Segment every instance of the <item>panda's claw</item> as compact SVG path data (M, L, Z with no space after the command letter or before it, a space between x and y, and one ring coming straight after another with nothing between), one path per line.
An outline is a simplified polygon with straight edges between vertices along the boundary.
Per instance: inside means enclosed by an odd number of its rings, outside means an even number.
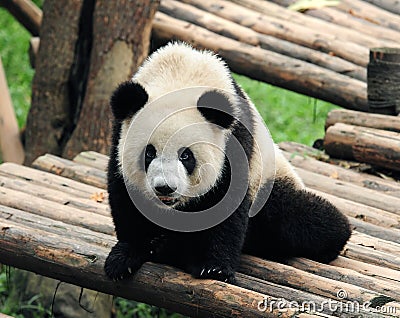
M195 267L192 272L192 273L194 277L204 279L213 279L218 280L224 282L234 283L235 282L235 278L234 271L229 267L225 267L221 265L215 265L217 264L210 263L205 265L207 266L203 267L198 267L197 266L198 270L197 272Z

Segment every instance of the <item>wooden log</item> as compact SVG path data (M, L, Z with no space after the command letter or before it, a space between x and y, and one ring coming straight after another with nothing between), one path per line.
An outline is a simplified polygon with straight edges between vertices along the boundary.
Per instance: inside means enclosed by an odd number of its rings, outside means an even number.
M220 54L227 62L233 71L265 82L329 101L347 108L365 110L365 83L311 64L300 61L269 51L232 40L221 36L202 28L167 16L158 12L153 24L153 34L155 38L165 41L172 39L178 39L192 43L195 47L211 49ZM252 60L251 64L246 62Z
M367 20L367 18L361 17L356 17L348 10L344 12L336 9L332 7L326 7L313 10L307 10L305 14L318 18L322 19L331 23L339 25L358 31L359 33L368 35L394 42L396 42L392 44L400 44L395 40L400 37L400 33L397 31L392 29L386 28L375 23L371 23L371 20Z
M100 215L101 214L81 210L73 207L67 206L30 195L25 193L1 187L0 190L0 205L3 205L53 219L56 220L90 229L107 234L114 234L114 228L111 217Z
M329 155L346 159L352 159L395 170L400 170L400 133L381 130L377 129L361 127L338 123L327 129L324 141L325 150Z
M373 224L379 227L375 230L374 228L366 228L365 231L374 231L374 233L378 231L384 233L382 227L390 229L400 229L400 216L396 214L385 211L381 209L375 208L362 204L330 194L313 189L309 188L308 190L326 199L336 206L339 210L347 216L352 218L352 224L356 226L360 225L354 220L361 220L358 222ZM399 234L396 232L391 235L392 238ZM359 227L365 228L365 225Z
M356 0L341 0L340 4L337 6L335 8L349 13L357 18L363 19L370 22L395 30L400 31L400 19L399 14L394 14L376 6L371 4L366 3L366 1Z
M359 44L360 46L376 47L378 43L391 43L392 45L396 43L395 39L385 40L380 37L377 38L340 25L334 24L311 16L307 16L302 13L286 9L279 4L283 4L283 2L278 0L276 1L248 0L230 0L233 2L266 15L275 17L285 21L293 22L297 24L302 25L314 30L319 30L319 32L327 33L332 36L340 37L340 39ZM285 7L288 2L285 1ZM273 2L277 2L278 4L273 3Z
M189 22L202 27L219 34L250 45L259 46L264 49L305 61L363 81L366 81L366 68L359 66L337 57L327 54L293 43L281 39L256 32L249 28L225 19L192 6L173 0L166 0L161 3L159 10L164 13L172 17Z
M395 255L400 255L400 245L398 242L388 241L372 236L362 233L355 231L353 231L351 236L350 241L351 242L357 245L373 248L375 250L376 250L389 253Z
M386 180L370 174L357 172L340 166L317 160L310 156L297 153L292 153L283 151L284 156L290 161L292 165L313 172L338 180L349 182L359 186L382 192L386 194L400 198L400 184L397 182Z
M340 181L324 176L299 168L295 168L307 187L314 189L346 199L352 200L356 202L380 209L400 215L400 199L392 196L388 195L369 189L358 186L344 181Z
M356 260L340 256L333 261L329 264L338 267L350 269L368 276L377 278L388 282L397 284L400 283L400 272L392 269L379 266L373 264L369 264Z
M23 163L25 154L24 153L24 149L21 141L20 134L8 86L2 62L0 57L0 149L2 160L8 162Z
M97 153L99 152L89 151L85 151L80 153L76 156L73 159L74 162L92 167L101 170L106 171L108 163L109 157L103 154Z
M362 262L377 265L388 268L398 271L400 270L400 257L392 254L374 250L368 247L356 245L349 242L345 247L344 251L341 254L346 257L362 261Z
M353 269L349 269L320 263L303 258L293 258L288 260L288 264L296 268L313 274L331 279L337 279L339 276L341 281L357 286L372 290L376 290L385 291L398 301L400 300L400 286L394 282L390 282L363 274L359 273Z
M30 40L29 44L29 48L28 52L29 56L30 64L33 69L35 69L35 65L39 49L40 43L40 38L38 37L32 37Z
M0 174L13 177L30 182L34 188L37 185L61 191L73 196L80 198L89 198L95 195L103 196L106 197L106 190L92 186L54 174L10 163L3 163L0 167ZM107 199L103 202L106 203Z
M269 296L268 295L246 290L242 288L213 280L197 280L185 273L176 270L170 267L151 263L145 263L132 279L115 283L106 277L103 271L104 261L108 253L108 249L90 245L78 240L71 239L46 232L25 227L13 222L0 220L0 229L2 229L2 242L0 250L0 258L2 263L28 270L80 286L138 301L147 302L151 299L152 304L161 307L193 317L209 317L218 313L218 317L274 317L278 314L278 310L262 312L257 308L258 302ZM311 314L299 313L295 310L289 309L279 313L280 317L292 317L297 314L302 318L319 317Z
M353 228L353 229L365 234L387 241L397 243L400 236L400 232L398 228L385 228L381 226L376 225L371 222L362 214L357 217L348 217L349 221Z
M79 164L50 154L45 155L40 157L35 160L32 166L38 169L46 171L90 185L103 189L106 189L106 172L98 169Z
M325 162L345 168L354 170L358 172L362 172L371 170L372 166L368 164L350 160L344 160L331 157L325 152L306 145L300 144L296 142L280 142L279 146L281 149L289 152L311 157L321 161ZM386 180L394 180L387 176L383 176L380 173L379 176Z
M0 219L11 221L25 227L29 227L61 236L65 236L67 232L69 237L74 237L87 243L110 249L114 246L117 241L115 237L108 234L101 233L96 231L71 224L68 219L64 222L21 210L2 205L0 205Z
M0 181L1 187L25 193L31 195L35 197L44 199L50 201L56 202L62 205L72 207L110 217L111 216L109 208L106 204L101 204L105 198L101 199L100 194L97 198L95 194L90 198L88 196L87 198L71 197L71 195L67 193L63 192L59 190L50 189L47 187L38 185L32 186L31 182L23 180L17 178L13 178L7 177L0 175Z
M391 131L400 132L400 119L399 117L383 115L379 114L372 114L361 112L340 109L336 109L329 112L326 121L325 125L325 129L337 123L342 123L351 125L360 126Z
M337 292L340 290L345 290L348 296L345 301L352 301L359 302L360 304L378 297L382 297L382 294L366 289L336 280L332 280L327 278L318 276L283 264L279 264L249 256L244 256L240 265L240 271L252 276L278 284L302 290L333 299L337 299ZM391 304L397 308L400 305L396 302L391 302Z
M210 0L184 0L183 2L190 4L232 21L251 28L257 32L277 37L301 45L335 55L361 66L366 66L368 62L368 48L355 43L338 39L338 37L327 33L323 33L322 29L316 30L305 26L287 21L283 24L281 18L277 18L261 14L230 2L221 0L218 6L214 5L214 1Z
M311 293L284 286L282 286L263 280L240 273L236 273L236 278L238 285L244 288L265 294L266 291L275 298L265 299L265 302L260 302L259 305L260 311L269 311L269 305L271 305L270 301L275 300L292 301L301 306L301 304L313 304L314 307L318 308L318 314L322 317L329 317L333 314L332 308L329 308L329 298L318 296ZM308 312L315 312L312 307ZM344 314L345 318L348 315Z
M400 92L398 88L400 85L400 48L389 48L375 48L370 50L370 61L367 68L368 84L368 103L370 112L382 113L383 114L395 115L400 113Z
M35 4L35 3L29 0L0 0L0 5L6 8L33 36L38 36L41 24L42 18L42 12Z
M390 12L392 12L396 14L400 14L400 1L398 0L366 0L364 1L373 4L382 8Z

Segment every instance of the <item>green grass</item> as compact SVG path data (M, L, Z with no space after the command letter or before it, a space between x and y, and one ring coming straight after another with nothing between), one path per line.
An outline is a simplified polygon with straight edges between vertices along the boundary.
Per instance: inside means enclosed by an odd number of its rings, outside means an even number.
M308 145L312 145L313 141L324 136L324 126L327 113L331 110L338 107L332 104L290 91L282 89L238 75L233 76L241 85L251 98L261 114L265 121L275 142L288 141L294 141Z
M239 82L252 99L262 115L275 141L295 141L306 144L311 145L315 139L323 137L326 114L336 106L331 104L252 80L242 76L234 75L235 79ZM18 121L20 127L24 127L31 100L31 84L34 72L29 64L28 53L30 34L6 11L0 8L0 54L5 70ZM171 318L178 318L183 316L176 314L171 314L164 310L120 298L116 298L117 318L132 317L148 318L152 317ZM17 317L21 317L18 311L22 308L31 308L37 317L45 310L39 306L36 298L25 304L16 304L11 302L8 296L7 280L4 268L0 272L0 312Z

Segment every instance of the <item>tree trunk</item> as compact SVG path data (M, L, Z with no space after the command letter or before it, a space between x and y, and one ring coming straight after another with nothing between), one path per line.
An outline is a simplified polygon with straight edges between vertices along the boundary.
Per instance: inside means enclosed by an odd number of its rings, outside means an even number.
M71 110L69 87L70 73L74 62L75 48L78 42L79 22L84 0L61 0L53 1L49 0L44 2L43 11L43 22L41 28L41 41L37 59L35 63L36 71L33 81L32 94L32 102L26 125L26 142L25 146L26 154L25 163L30 165L33 160L42 154L47 153L61 154L65 133L70 126L70 118L69 114Z
M71 158L83 150L93 150L103 153L108 153L110 145L110 137L111 133L109 99L117 84L130 78L148 54L152 19L157 9L159 1L155 0L130 1L126 0L114 1L97 0L93 17L93 44L89 72L86 85L86 92L80 92L79 98L83 100L82 108L77 125L63 152L64 156Z
M31 164L34 159L46 153L50 153L72 157L83 149L97 150L104 153L109 151L110 113L108 103L111 92L118 83L128 79L147 55L151 26L151 20L157 8L159 0L128 1L78 0L69 1L63 0L53 1L49 0L44 3L39 53L36 60L36 72L33 83L32 107L28 116L26 134L26 164Z

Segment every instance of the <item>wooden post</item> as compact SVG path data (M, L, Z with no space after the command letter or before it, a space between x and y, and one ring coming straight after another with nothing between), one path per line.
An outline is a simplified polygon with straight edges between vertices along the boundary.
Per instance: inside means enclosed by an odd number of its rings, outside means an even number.
M42 12L32 1L28 0L0 0L0 5L6 8L33 36L39 36L39 32L42 19Z
M368 98L368 103L370 112L392 115L398 114L400 110L400 48L375 48L370 50L370 61L367 68Z
M21 164L24 160L24 150L21 142L19 130L13 107L7 84L5 74L0 57L0 148L2 155L3 161L7 162L7 161Z

